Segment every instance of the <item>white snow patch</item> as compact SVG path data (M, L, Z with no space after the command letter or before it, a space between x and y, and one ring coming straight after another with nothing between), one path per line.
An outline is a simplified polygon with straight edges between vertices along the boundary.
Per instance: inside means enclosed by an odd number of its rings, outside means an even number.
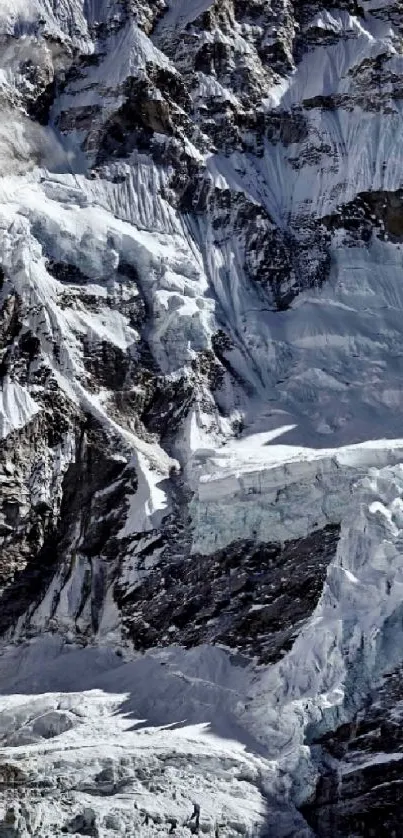
M0 393L0 438L5 438L15 430L20 429L34 417L41 409L39 405L35 402L26 389L17 382L6 376L3 381Z

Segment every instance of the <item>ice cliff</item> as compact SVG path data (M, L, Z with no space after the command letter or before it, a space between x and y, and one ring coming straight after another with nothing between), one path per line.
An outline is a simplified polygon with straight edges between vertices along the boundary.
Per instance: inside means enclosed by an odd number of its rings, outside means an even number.
M399 835L402 813L401 797L403 461L402 405L403 273L402 9L391 0L56 0L0 0L0 694L0 836L187 836L197 831L218 838Z

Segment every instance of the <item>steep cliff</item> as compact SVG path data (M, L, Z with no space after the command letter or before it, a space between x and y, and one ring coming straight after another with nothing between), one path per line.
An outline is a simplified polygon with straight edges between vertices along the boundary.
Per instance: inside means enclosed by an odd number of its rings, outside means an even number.
M390 0L295 2L288 0L0 0L0 482L0 734L3 742L0 766L1 836L189 834L197 829L194 801L201 807L200 830L210 835L336 836L398 835L400 816L400 736L402 511L403 167L403 11Z

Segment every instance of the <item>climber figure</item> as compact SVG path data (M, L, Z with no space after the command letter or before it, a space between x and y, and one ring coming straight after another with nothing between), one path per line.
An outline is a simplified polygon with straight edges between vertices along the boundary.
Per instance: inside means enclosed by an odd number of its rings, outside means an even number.
M197 803L193 803L194 809L190 819L191 822L194 818L196 827L199 827L200 813L200 805Z
M193 808L194 806L193 812L187 823L188 823L189 827L191 830L192 834L199 834L200 809L200 805L197 803L193 803Z
M175 833L178 822L177 818L176 818L173 817L168 819L168 823L171 824L171 828L168 834L170 835Z

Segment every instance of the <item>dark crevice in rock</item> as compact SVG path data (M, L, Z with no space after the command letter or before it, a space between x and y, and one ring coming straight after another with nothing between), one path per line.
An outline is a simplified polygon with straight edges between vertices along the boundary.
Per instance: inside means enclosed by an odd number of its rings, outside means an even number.
M194 383L186 377L170 382L158 377L153 384L151 394L141 414L141 418L148 430L158 434L162 442L167 437L178 431L183 420L190 408L194 397Z
M50 112L55 100L57 88L56 80L53 79L47 83L43 89L35 99L31 100L27 103L27 112L31 119L33 119L41 125L46 126L49 122Z
M77 267L71 263L56 261L52 259L48 259L46 263L46 268L49 273L60 282L66 284L81 285L85 285L90 282L89 278Z

